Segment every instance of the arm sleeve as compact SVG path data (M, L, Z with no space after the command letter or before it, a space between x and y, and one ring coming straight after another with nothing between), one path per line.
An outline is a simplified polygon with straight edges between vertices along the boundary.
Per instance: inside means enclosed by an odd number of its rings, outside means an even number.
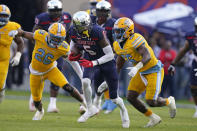
M110 61L114 59L114 55L112 49L110 45L109 45L105 47L104 46L103 51L105 55L95 61L98 61L99 66L100 65Z

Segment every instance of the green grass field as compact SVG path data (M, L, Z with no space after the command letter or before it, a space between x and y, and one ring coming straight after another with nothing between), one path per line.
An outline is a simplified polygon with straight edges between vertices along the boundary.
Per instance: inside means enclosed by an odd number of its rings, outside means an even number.
M60 113L48 113L46 112L49 100L48 98L48 94L43 94L43 104L45 111L45 115L41 121L32 121L32 118L35 112L29 112L28 108L29 92L10 91L6 91L6 99L0 105L0 131L118 131L125 130L139 131L143 130L166 131L197 131L197 119L191 117L194 113L194 109L190 108L178 108L176 118L173 119L169 118L168 111L168 107L160 108L152 108L154 112L161 116L162 122L158 126L151 128L142 128L148 121L148 119L138 112L130 105L125 101L129 114L131 122L131 127L128 129L123 129L121 126L121 122L119 112L119 108L110 114L106 115L102 112L96 116L90 119L85 123L77 123L78 116L80 116L78 112L79 107L79 103L70 97L66 97L62 95L59 95L57 105L60 110ZM179 101L179 104L183 103L186 104L192 104L192 103Z

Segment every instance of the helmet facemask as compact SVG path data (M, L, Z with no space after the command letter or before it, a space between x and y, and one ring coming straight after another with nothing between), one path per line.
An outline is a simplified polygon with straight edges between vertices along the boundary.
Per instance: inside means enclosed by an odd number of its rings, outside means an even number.
M101 1L97 3L96 6L96 15L98 24L100 25L106 22L109 17L110 17L111 11L111 4L109 2L105 1Z
M121 28L115 28L112 30L113 36L114 41L116 41L120 43L121 42L125 40L127 38L123 37L125 36L125 29Z
M57 48L58 47L62 44L65 39L66 38L62 36L58 36L51 33L49 33L49 41L48 41L50 46L53 48Z
M62 2L58 0L49 0L47 4L47 7L50 18L55 19L59 18L62 14L62 10L63 10L62 6Z
M106 22L110 15L110 10L100 9L96 9L96 14L97 20L99 24L102 24Z
M7 24L10 18L11 17L7 14L2 14L1 12L0 17L0 26L3 26Z
M89 33L91 30L92 25L89 14L87 14L87 13L83 11L80 11L76 13L73 15L73 25L74 29L77 33L79 35L83 37L89 37Z
M62 13L62 9L48 9L49 14L50 18L55 19L61 17Z

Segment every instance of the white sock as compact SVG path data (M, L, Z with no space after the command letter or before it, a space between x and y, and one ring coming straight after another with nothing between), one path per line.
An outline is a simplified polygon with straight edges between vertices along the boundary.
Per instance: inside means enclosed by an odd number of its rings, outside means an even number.
M57 98L55 97L50 97L50 103L48 104L53 105L57 106L56 105L56 102Z
M97 105L97 104L101 104L102 95L100 96L99 96L96 94L94 98L94 104L96 104ZM101 105L98 105L99 106Z
M32 103L33 103L33 99L32 95L30 95L30 99L29 102Z
M86 99L87 108L89 109L92 105L92 90L90 84L91 84L91 80L87 78L83 78L85 79L82 79L82 87L84 95L85 101Z
M197 105L195 105L196 113L197 111Z

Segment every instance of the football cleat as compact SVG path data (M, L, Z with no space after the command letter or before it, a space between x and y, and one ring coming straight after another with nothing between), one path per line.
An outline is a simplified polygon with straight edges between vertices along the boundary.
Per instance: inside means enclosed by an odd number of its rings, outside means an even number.
M176 106L174 97L170 96L169 98L168 96L169 103L168 108L169 106L169 113L171 118L174 118L176 115Z
M48 107L47 112L50 113L58 113L59 111L59 110L56 106L55 104L49 104Z
M107 110L108 105L109 101L109 99L105 99L105 101L101 108L103 110Z
M95 115L99 113L99 111L94 105L84 113L77 121L80 123L86 122L89 118L94 116Z
M0 104L2 102L5 96L5 90L3 88L0 92Z
M130 122L128 112L126 108L123 110L120 109L120 114L122 122L122 127L125 128L129 128L130 126Z
M44 109L42 107L42 111L39 111L37 110L33 118L31 119L34 120L41 120L44 115Z
M149 116L150 119L148 123L145 127L146 128L153 127L160 123L161 122L161 118L157 115L153 113L151 116Z
M193 118L197 118L197 111L196 111L193 116Z
M113 101L109 99L109 100L106 111L103 113L108 114L110 113L116 109L117 105L112 102Z
M85 106L81 105L80 104L79 112L82 116L86 111L86 110Z

